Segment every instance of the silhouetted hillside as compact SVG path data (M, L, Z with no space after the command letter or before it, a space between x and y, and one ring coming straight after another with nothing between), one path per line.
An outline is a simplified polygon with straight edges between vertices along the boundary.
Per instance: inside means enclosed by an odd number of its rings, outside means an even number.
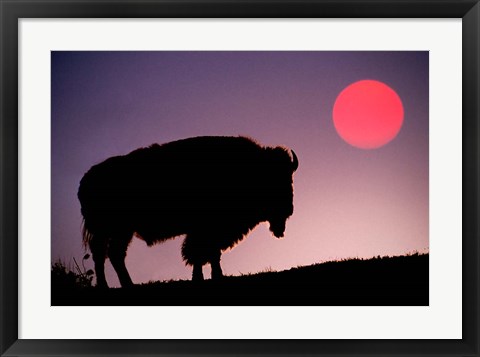
M118 289L101 290L93 288L73 289L61 288L52 284L52 305L69 305L73 306L84 305L165 305L176 306L181 305L204 306L212 305L225 306L256 306L328 305L332 306L347 305L359 306L366 305L429 305L429 256L415 254L408 256L374 258L367 260L356 259L318 264L277 272L268 272L242 276L226 277L220 281L207 280L202 282L183 281L161 282L138 285L128 289Z

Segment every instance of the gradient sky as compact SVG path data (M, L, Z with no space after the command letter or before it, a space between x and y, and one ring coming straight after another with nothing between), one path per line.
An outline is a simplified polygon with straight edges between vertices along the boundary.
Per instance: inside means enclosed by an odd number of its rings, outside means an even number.
M288 220L285 238L278 240L269 233L267 223L261 224L234 249L223 254L221 263L225 274L234 275L272 269L279 270L336 259L402 254L413 251L428 252L428 52L92 52L55 52L52 56L52 262L61 259L68 264L83 257L80 205L76 195L80 179L91 166L112 156L125 154L139 147L200 135L247 135L266 145L284 145L294 149L299 159L299 168L294 177L294 215ZM362 79L378 80L393 88L402 100L405 113L403 126L395 139L379 149L363 150L351 146L341 139L335 130L332 119L332 109L338 95L347 85ZM127 267L135 283L191 277L191 268L184 265L180 252L182 237L149 248L141 240L134 238L127 254ZM107 279L110 286L119 286L116 275L107 260ZM209 267L204 267L204 273L209 277Z

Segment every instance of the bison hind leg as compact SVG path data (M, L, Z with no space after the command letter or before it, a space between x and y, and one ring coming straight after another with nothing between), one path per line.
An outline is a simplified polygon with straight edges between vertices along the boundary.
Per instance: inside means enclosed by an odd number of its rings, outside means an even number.
M106 236L99 234L92 234L88 243L93 258L96 277L96 287L104 289L109 287L106 281L104 268L106 256L108 240Z
M133 283L126 267L125 262L126 252L129 244L132 238L133 232L126 232L114 234L109 242L108 251L108 255L111 262L116 272L122 287L129 287L133 286Z

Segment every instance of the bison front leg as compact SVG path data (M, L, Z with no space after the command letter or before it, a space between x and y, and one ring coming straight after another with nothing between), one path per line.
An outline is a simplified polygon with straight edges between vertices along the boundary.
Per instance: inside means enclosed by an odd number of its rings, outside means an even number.
M210 261L211 267L211 278L215 280L221 279L223 276L223 274L220 263L221 253L219 250L215 255L213 255Z
M204 280L203 271L203 265L199 263L197 263L193 265L192 281L202 281Z
M193 266L192 281L200 281L204 280L203 271L203 266L207 261L204 251L204 244L202 244L203 240L201 239L201 235L197 233L189 233L185 238L182 247L182 254L183 258L187 264Z

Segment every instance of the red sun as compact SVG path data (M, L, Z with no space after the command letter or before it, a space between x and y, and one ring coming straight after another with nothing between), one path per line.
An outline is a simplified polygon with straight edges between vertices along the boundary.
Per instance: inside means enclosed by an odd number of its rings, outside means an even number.
M373 149L378 148L386 144L395 138L400 130L403 122L404 114L403 106L400 98L394 90L385 84L381 82L373 80L363 80L353 83L346 87L338 96L334 105L333 112L333 119L335 127L338 133L346 142L355 147L363 149Z

